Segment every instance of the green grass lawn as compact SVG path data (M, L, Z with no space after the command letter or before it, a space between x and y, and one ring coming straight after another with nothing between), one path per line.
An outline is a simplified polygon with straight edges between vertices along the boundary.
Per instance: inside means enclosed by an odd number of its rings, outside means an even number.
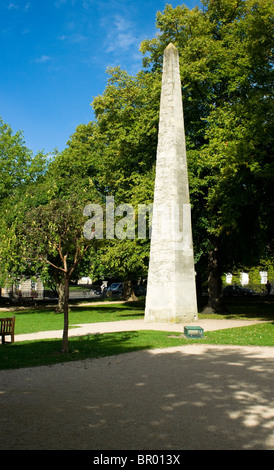
M194 343L233 345L245 345L274 346L274 299L261 298L255 299L229 299L228 304L230 315L211 315L203 318L257 319L267 321L261 324L216 331L206 332L204 338L197 340L185 338L182 334L158 331L136 331L88 335L69 339L70 350L69 354L60 354L61 340L44 340L21 342L0 346L0 369L31 367L41 365L51 365L55 363L114 355L139 350L170 347ZM92 305L87 307L75 306L71 308L70 317L70 324L88 323L108 321L116 321L143 318L144 312L144 304L136 302L132 303ZM63 315L54 313L54 308L35 308L11 313L5 316L16 315L16 334L59 329L63 329Z
M75 325L83 323L91 323L115 321L143 318L144 314L144 306L142 303L134 302L122 304L119 303L95 305L85 306L72 306L69 315L69 321L70 325ZM32 333L42 331L59 330L63 330L63 315L59 313L55 313L54 307L45 308L41 307L35 307L27 309L19 310L15 312L10 312L7 314L1 314L1 316L16 316L15 333L20 334Z

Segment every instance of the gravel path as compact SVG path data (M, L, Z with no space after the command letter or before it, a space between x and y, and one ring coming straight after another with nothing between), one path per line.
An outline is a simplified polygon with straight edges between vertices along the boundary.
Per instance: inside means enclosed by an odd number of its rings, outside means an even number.
M186 346L137 352L116 356L48 366L4 371L0 371L0 449L21 450L113 450L123 450L248 449L274 449L274 348L200 345L196 344ZM110 323L86 325L71 330L69 335L150 328L155 330L155 325L147 324L141 320ZM205 331L249 324L255 322L222 320L199 320L198 325L204 327ZM157 325L157 329L183 331L182 325ZM61 332L47 332L34 337L60 337ZM30 335L17 335L16 340L30 339Z

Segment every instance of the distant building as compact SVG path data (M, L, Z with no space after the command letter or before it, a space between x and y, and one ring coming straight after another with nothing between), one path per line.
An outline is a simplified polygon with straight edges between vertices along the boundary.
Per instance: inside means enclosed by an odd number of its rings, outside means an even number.
M260 274L259 272L261 279L261 284L267 284L268 277L268 273L265 271L260 271Z
M240 273L240 282L242 286L250 284L249 283L249 274L245 272L241 272L243 273ZM268 272L266 271L260 271L259 273L261 280L261 285L266 285L268 280ZM228 273L225 275L226 283L228 284L232 284L233 280L233 275L232 273Z
M242 286L247 285L248 285L249 281L249 277L248 273L242 272L240 276L240 281Z
M79 279L77 283L79 284L77 285L91 285L92 283L92 279L89 277L83 277Z
M42 282L39 278L35 279L31 279L17 280L13 285L2 288L2 297L27 297L38 298L40 299L44 297L44 286Z

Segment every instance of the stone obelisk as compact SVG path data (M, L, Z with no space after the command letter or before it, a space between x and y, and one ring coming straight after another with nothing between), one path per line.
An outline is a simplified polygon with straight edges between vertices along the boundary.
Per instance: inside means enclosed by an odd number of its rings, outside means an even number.
M145 322L170 323L181 323L192 322L197 319L197 306L191 220L191 210L189 198L189 191L182 98L178 51L173 44L169 44L164 51L164 57L161 96L155 184L152 221L151 242L145 314Z

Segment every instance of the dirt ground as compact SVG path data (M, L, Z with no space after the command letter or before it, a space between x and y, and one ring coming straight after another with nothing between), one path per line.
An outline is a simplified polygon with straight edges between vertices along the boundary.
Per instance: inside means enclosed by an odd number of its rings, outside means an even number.
M116 356L48 366L14 370L0 371L0 450L6 450L203 450L258 449L274 450L274 347L247 347L203 345L198 344L172 348L142 351ZM104 324L88 325L70 330L71 335L95 332L156 328L139 320ZM234 327L255 322L224 321L202 320L197 323L206 330ZM60 332L47 333L35 337L60 337ZM32 339L27 335L19 335L16 340ZM169 325L158 325L158 329L171 330ZM173 325L173 331L180 331L183 325Z

